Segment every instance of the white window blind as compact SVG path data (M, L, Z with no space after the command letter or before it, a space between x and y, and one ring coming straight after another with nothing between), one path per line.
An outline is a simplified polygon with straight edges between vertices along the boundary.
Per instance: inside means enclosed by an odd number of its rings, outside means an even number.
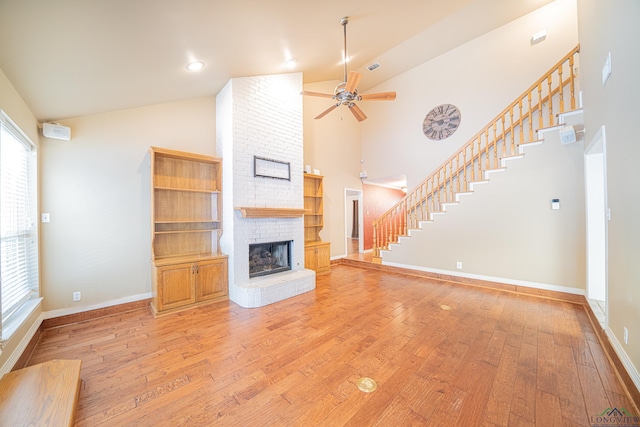
M35 168L35 148L25 135L2 113L0 117L0 279L1 292L0 298L3 323L13 313L26 301L38 294L37 230L35 226L36 215Z

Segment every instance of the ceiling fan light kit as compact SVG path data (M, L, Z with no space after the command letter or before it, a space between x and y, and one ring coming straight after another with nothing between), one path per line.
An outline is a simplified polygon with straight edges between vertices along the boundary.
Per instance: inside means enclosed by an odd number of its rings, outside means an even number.
M363 75L355 71L347 72L347 48L346 27L348 23L348 17L344 17L339 22L343 26L344 42L344 55L343 59L344 69L344 78L343 82L337 85L333 95L324 93L306 91L302 91L301 95L331 98L337 102L314 118L320 119L341 105L347 106L357 120L361 122L367 118L366 114L361 110L355 102L357 101L376 100L395 100L396 96L396 92L386 92L360 95L357 88Z

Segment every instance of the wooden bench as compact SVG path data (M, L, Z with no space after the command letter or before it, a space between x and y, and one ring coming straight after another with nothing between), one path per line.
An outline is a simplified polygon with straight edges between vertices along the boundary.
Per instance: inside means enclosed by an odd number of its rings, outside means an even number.
M53 360L41 364L28 367L5 374L0 381L0 426L74 426L75 417L80 389L80 376L81 360Z

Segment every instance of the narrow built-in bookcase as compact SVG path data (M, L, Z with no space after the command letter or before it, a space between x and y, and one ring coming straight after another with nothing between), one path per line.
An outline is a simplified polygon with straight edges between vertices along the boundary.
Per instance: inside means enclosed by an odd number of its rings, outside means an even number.
M304 174L304 206L305 210L304 219L305 249L305 268L313 270L320 274L330 271L330 242L323 242L319 234L323 227L323 203L324 199L323 192L323 177L319 175L309 174Z
M197 304L228 297L227 256L221 253L219 242L222 231L221 180L221 159L209 156L159 148L151 146L150 153L151 162L152 258L152 309L155 315Z

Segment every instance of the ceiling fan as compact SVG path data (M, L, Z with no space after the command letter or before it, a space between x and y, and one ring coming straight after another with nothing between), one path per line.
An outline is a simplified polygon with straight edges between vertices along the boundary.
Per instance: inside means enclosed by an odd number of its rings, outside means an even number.
M395 100L396 96L396 92L385 92L359 95L357 87L361 79L362 75L356 71L352 71L347 74L347 50L346 27L348 23L348 17L344 17L340 21L344 31L344 55L343 59L344 69L344 81L335 87L333 95L324 93L306 91L302 91L301 95L313 96L331 98L337 101L337 102L314 118L320 119L341 105L346 105L352 113L356 119L360 122L368 118L365 114L354 101L379 100Z

